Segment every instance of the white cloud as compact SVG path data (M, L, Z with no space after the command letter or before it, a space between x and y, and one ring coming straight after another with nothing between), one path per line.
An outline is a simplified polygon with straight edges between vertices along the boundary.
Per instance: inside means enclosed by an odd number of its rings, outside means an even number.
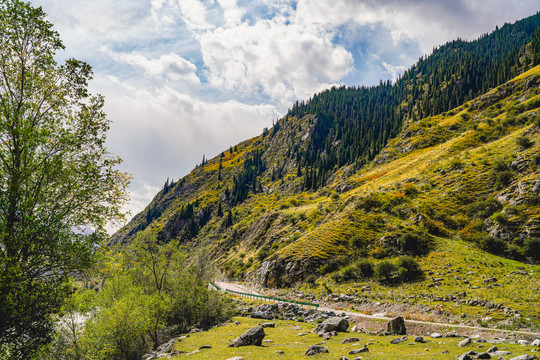
M110 150L124 159L123 169L133 173L135 177L131 186L133 214L143 209L167 178L184 176L201 160L203 152L208 158L245 139L257 135L297 99L306 99L324 88L344 82L350 85L378 83L379 78L393 77L435 46L458 37L473 39L499 25L527 16L538 10L537 0L297 0L102 0L84 1L62 0L30 0L33 4L42 6L67 46L67 53L59 55L88 61L94 68L96 80L91 83L91 91L105 94L108 117L113 121L108 142Z
M208 23L206 19L207 15L207 9L201 1L197 0L178 0L178 4L183 16L183 20L184 20L188 28L194 31L206 30L212 28L212 25Z
M285 106L298 98L306 98L319 91L338 82L350 71L353 60L352 55L344 47L333 44L332 33L313 27L306 27L302 24L291 23L289 17L277 16L272 19L260 19L253 23L227 20L225 25L208 31L197 33L196 38L200 41L202 58L206 67L209 81L214 87L237 91L243 96L248 96L254 92L260 92ZM231 1L228 6L235 5Z
M237 0L218 0L220 6L223 8L224 12L223 16L224 16L226 26L232 26L240 24L245 13L245 11L237 6Z
M115 52L105 46L101 46L101 51L107 54L115 60L129 64L129 65L143 69L148 76L158 78L167 77L173 80L183 80L188 81L191 85L196 85L200 84L200 80L196 74L197 68L195 65L178 55L173 53L161 55L159 59L150 59L141 54L136 52L132 53L121 53Z

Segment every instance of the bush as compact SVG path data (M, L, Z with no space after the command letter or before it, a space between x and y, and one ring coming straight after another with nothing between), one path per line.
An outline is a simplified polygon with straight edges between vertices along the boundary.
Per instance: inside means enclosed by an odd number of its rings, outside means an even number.
M374 270L374 275L376 279L380 282L389 282L394 275L397 269L397 268L392 262L388 260L384 260L375 265Z
M467 215L473 218L480 219L484 219L490 216L498 210L502 209L502 205L499 201L492 197L482 200L481 200L468 205L466 208Z
M408 230L401 235L398 241L399 250L403 253L413 255L421 255L426 254L429 250L431 246L431 242L429 236L425 231L417 230Z
M269 245L264 245L258 252L256 257L259 262L263 262L270 254L270 248L267 246Z
M529 257L530 257L536 261L540 261L540 238L528 238L524 241L524 245L525 255Z
M527 149L531 147L534 143L526 136L520 136L516 138L516 142L519 147L523 149Z
M364 258L362 258L355 262L355 267L356 267L359 274L361 276L365 278L369 278L373 276L374 272L374 265L372 261L368 259Z
M493 254L500 255L504 254L505 253L507 249L507 245L505 241L499 238L494 238L490 236L486 236L480 240L480 247L484 250Z
M490 177L495 190L500 190L510 184L514 177L514 173L510 168L507 161L503 159L497 159L492 165L490 173Z
M495 212L491 217L492 221L499 224L504 224L506 223L508 219L506 214L501 212Z
M398 272L398 277L403 281L410 281L418 279L422 277L423 273L421 268L419 264L416 260L409 256L404 256L399 258L397 262Z
M316 275L312 274L311 274L306 277L305 281L310 287L314 287L316 283L317 277Z

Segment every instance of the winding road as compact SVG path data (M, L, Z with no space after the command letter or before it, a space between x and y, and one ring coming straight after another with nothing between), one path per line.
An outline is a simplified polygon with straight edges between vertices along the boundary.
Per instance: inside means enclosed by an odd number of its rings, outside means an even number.
M516 334L531 336L540 338L540 333L536 332L518 331L481 327L477 327L464 325L444 323L429 322L414 320L407 320L406 318L405 323L438 326L476 330ZM356 312L341 310L337 310L327 307L319 306L317 310L325 312L335 312L344 313L348 316L364 318L375 320L390 320L393 318L375 316ZM255 295L261 295L242 285L229 282L215 282L224 291L228 289L237 292Z

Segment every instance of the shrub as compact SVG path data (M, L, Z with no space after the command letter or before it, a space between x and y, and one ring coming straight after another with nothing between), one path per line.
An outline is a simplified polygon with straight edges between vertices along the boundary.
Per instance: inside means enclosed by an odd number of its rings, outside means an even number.
M505 213L499 212L495 212L491 217L492 221L499 224L505 224L507 221L507 216Z
M526 136L520 136L516 138L516 142L519 147L523 149L527 149L531 147L533 145L533 141L531 141L531 139Z
M269 249L268 245L264 245L259 251L256 256L258 261L261 262L263 262L270 254L270 247Z
M356 267L359 274L361 276L365 278L369 278L373 276L374 272L374 265L372 261L368 259L364 258L362 258L355 262L355 267Z
M419 264L416 260L409 256L403 256L398 259L397 263L398 271L398 277L403 281L408 281L415 280L421 277L423 274L422 270Z
M532 238L528 238L524 241L524 245L525 255L529 257L530 257L536 261L540 261L540 238L534 238L530 237Z
M493 186L495 190L499 190L509 185L514 177L514 173L510 168L507 161L503 159L497 159L492 165L490 172L490 176Z
M426 254L429 250L431 246L431 242L429 236L425 231L417 230L408 230L401 235L398 241L399 250L403 253L413 255L421 255Z
M312 274L311 274L306 277L305 281L310 287L314 287L316 283L317 277L316 275Z
M386 260L384 260L375 265L374 270L374 275L376 279L380 282L389 282L394 275L397 269L396 265L391 262L392 261Z
M492 197L491 197L484 200L480 200L470 204L466 208L466 212L468 216L478 219L484 219L490 216L498 210L502 209L502 205L499 201Z
M484 250L497 255L501 255L504 254L507 249L507 245L505 241L499 238L495 238L490 236L484 236L480 241L480 247Z

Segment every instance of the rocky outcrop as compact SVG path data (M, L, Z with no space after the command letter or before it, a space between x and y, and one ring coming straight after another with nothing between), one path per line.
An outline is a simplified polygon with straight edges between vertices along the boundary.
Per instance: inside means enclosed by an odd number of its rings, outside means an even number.
M288 261L284 259L275 258L264 261L261 265L255 272L253 276L254 283L258 286L263 288L270 287L287 287L304 280L307 276L316 272L323 262L323 260L311 260L305 259L292 261Z

